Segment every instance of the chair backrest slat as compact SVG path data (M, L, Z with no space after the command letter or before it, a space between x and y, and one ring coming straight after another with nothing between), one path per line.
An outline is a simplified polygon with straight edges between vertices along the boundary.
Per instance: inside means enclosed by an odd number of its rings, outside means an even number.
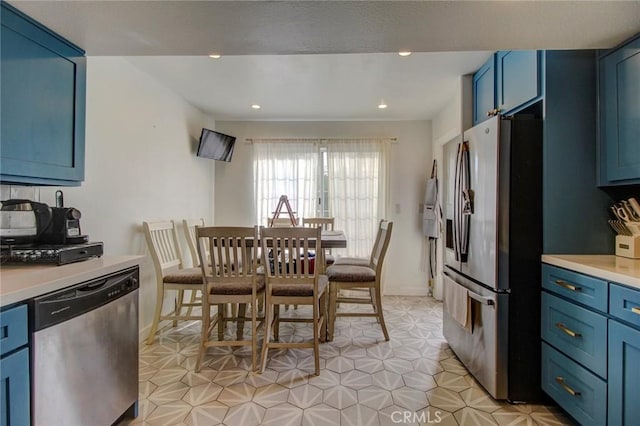
M272 282L284 284L314 283L318 269L318 265L310 272L311 256L313 250L321 250L321 230L317 228L305 228L301 227L291 228L264 228L260 230L263 255L263 262L268 275ZM268 253L272 253L271 258Z
M302 219L302 227L312 227L314 228L320 226L324 230L334 230L334 225L335 219L332 217L308 217Z
M163 221L161 222L143 222L143 228L151 256L158 274L170 268L183 268L182 254L179 246L176 227L174 221Z
M376 243L374 245L370 261L376 270L376 273L379 275L381 271L383 260L386 254L390 240L393 226L393 222L381 220L379 226L378 235L376 239Z
M258 226L253 227L196 227L196 233L201 269L210 282L224 282L245 281L256 273L257 265ZM210 252L214 256L209 256Z
M195 267L199 266L199 258L197 250L196 233L196 226L204 227L205 223L203 218L196 219L183 219L183 228L191 256L193 265Z

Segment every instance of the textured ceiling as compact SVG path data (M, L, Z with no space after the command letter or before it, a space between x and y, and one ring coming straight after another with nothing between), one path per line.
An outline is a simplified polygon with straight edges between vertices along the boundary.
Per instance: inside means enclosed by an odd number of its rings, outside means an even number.
M429 119L453 96L457 76L474 71L494 50L519 49L560 49L609 48L640 31L640 1L247 1L33 1L9 0L11 4L81 47L91 56L132 56L131 62L217 119L347 120L354 119ZM390 54L402 50L421 52L455 52L459 53L424 54L403 58ZM203 56L211 53L222 53L224 57L216 63ZM383 100L390 105L384 112L372 106ZM264 105L258 114L247 106L255 102Z

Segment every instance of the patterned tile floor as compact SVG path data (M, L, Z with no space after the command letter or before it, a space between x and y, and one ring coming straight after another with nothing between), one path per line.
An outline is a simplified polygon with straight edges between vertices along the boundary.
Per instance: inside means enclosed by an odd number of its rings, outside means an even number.
M250 348L211 348L200 373L194 371L199 339L199 323L195 322L164 329L153 345L140 347L140 416L133 421L125 421L121 425L271 425L418 425L569 425L574 423L556 407L536 405L515 405L493 400L458 361L441 334L442 304L428 297L384 297L385 316L391 339L385 343L379 325L371 318L342 318L337 321L334 341L320 345L321 375L313 376L313 350L271 350L264 374L250 373ZM310 325L288 323L281 325L280 339L302 340L311 337ZM303 314L305 308L287 311L291 315Z

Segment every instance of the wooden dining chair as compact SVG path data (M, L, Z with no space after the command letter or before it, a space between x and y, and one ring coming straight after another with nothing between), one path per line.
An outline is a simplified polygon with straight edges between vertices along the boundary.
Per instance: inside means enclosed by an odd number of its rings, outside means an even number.
M319 274L324 268L316 267L311 270L312 258L309 254L309 249L321 250L321 232L319 228L264 228L260 230L266 281L265 316L266 326L265 330L260 373L266 368L268 350L274 348L313 348L315 363L315 375L319 375L319 342L326 340L326 325L327 309L326 304L327 276ZM279 323L284 322L311 322L313 329L313 340L304 342L279 342ZM281 318L279 310L279 304L312 305L312 316L308 318ZM273 341L270 335L273 327Z
M263 319L258 317L258 300L264 296L265 283L264 274L258 274L257 250L258 242L258 226L253 227L196 227L196 237L201 273L204 278L202 311L203 310L200 348L195 368L196 372L200 371L201 364L207 348L219 346L251 346L252 354L252 369L257 370L257 339L258 329L262 327ZM226 322L237 322L236 340L224 340ZM251 340L242 339L245 321L251 321ZM225 304L238 304L237 315L228 316L224 308ZM217 324L217 339L211 338L211 333ZM218 307L214 317L211 313L212 306ZM250 305L250 316L247 317L246 306Z
M383 221L379 224L378 235L372 251L369 265L334 264L326 270L329 281L329 312L328 339L332 341L333 337L336 317L376 317L381 326L386 341L390 340L384 319L381 294L381 281L383 261L385 257L391 237L393 222ZM371 304L374 312L337 312L337 303L341 304ZM361 289L368 290L368 296L360 297L361 292L356 296L351 296L340 291L352 289Z
M334 229L335 218L331 217L303 217L302 222L302 227L310 227L315 228L320 227L324 231L333 231ZM331 253L331 249L324 249L324 257L326 266L332 265L335 261L335 257Z
M191 219L183 219L183 227L184 233L187 243L191 257L193 266L196 267L200 266L198 253L197 249L196 234L196 227L200 226L201 227L205 227L205 222L203 218L195 218Z
M320 226L324 230L334 230L335 218L331 217L303 217L302 222L302 226L307 227L316 227Z
M146 344L153 344L160 320L172 320L174 328L179 320L200 320L201 316L193 315L191 309L196 306L200 306L200 302L184 302L184 293L187 289L193 292L201 290L203 281L200 268L185 268L178 240L177 230L174 221L162 221L158 222L143 222L143 231L155 269L157 286L155 312L150 332ZM165 293L170 290L176 291L176 297L174 301L174 309L170 314L162 315L162 311ZM187 310L186 315L182 315L182 310L185 306Z

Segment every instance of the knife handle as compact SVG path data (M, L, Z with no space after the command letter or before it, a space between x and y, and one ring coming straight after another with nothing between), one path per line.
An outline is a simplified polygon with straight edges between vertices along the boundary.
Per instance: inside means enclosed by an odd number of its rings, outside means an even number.
M628 199L628 201L634 212L639 216L640 216L640 203L633 197L632 197Z

